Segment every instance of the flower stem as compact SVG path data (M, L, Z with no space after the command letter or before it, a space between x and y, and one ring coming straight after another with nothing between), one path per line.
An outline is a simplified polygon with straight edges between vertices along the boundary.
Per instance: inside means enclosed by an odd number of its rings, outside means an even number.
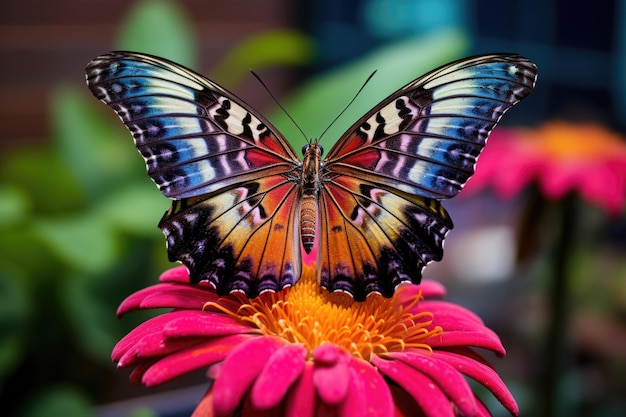
M576 195L571 193L559 202L560 222L552 266L552 278L548 296L551 304L551 314L549 320L545 351L546 364L544 383L545 403L541 414L547 417L556 417L565 415L562 401L563 397L561 383L567 363L567 353L566 332L569 324L571 283L568 274L568 269L573 252L578 216Z

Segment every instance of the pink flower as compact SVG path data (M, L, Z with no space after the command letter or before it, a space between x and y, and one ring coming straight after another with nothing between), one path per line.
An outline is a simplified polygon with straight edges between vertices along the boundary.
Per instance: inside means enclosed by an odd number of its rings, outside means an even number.
M302 279L293 288L276 293L266 293L252 300L239 295L218 297L208 285L190 286L184 266L167 270L160 278L161 283L137 292L124 301L118 311L120 315L135 309L166 308L174 309L141 324L122 339L113 350L112 357L119 367L134 367L130 380L150 386L160 384L199 368L208 368L208 377L215 381L194 412L194 416L449 416L464 415L489 416L489 411L473 393L465 377L472 378L485 386L512 414L517 415L518 409L514 399L492 366L472 348L477 347L504 356L505 352L498 337L471 312L457 305L439 300L446 292L441 285L431 281L401 287L392 299L372 295L363 303L354 302L346 294L331 294L317 286L313 267L305 267Z
M469 182L464 195L490 185L502 198L514 196L530 183L536 181L542 193L549 199L559 199L571 191L577 192L589 202L599 205L612 215L618 215L623 209L626 202L626 141L619 135L595 124L575 124L559 121L552 121L534 130L524 129L514 130L501 128L494 130L477 167L476 175Z

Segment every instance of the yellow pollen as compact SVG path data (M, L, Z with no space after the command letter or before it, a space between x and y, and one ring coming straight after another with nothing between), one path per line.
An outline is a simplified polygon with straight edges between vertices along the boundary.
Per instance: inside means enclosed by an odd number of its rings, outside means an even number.
M430 312L410 313L410 309L421 300L421 293L399 304L397 296L388 299L376 294L369 295L364 302L354 302L350 295L339 293L330 293L316 284L314 268L305 267L300 281L292 288L275 293L265 293L251 300L239 295L234 296L240 301L235 309L235 303L209 302L204 307L216 309L258 328L264 335L281 337L292 343L302 343L307 347L310 356L315 348L326 343L338 345L357 357L368 360L371 354L383 354L387 352L401 351L408 347L432 350L422 339L442 334L442 328L432 325L433 316Z

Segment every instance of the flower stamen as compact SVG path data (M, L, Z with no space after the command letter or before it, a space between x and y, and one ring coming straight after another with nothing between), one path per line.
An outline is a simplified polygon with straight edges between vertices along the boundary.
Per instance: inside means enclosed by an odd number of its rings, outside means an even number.
M346 294L333 294L319 288L312 278L315 274L303 274L302 280L295 286L277 293L265 293L251 300L237 294L228 297L236 297L240 302L237 309L233 308L237 303L208 302L204 305L204 309L212 308L258 328L264 335L280 337L292 343L302 343L308 351L310 356L315 348L326 343L331 343L342 347L356 357L367 360L371 355L402 351L408 348L424 349L432 352L431 346L421 340L442 334L442 329L438 326L433 326L433 314L428 312L412 313L414 309L422 299L421 292L405 300L400 304L393 298L387 299L375 294L368 297L364 302L358 303L351 302Z

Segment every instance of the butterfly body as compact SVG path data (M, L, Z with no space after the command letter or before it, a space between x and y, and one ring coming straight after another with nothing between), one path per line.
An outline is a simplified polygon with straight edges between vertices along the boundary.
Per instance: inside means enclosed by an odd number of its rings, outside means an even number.
M323 148L315 142L303 147L303 157L300 182L300 232L303 248L308 255L311 251L314 244L316 230L318 201L320 186L320 167Z
M439 201L456 195L474 172L475 164L489 134L504 112L532 91L536 77L536 66L518 55L493 54L465 59L438 68L399 89L356 122L324 156L318 141L312 141L304 147L302 160L274 127L233 94L195 72L161 58L129 52L114 52L96 58L87 67L87 83L94 95L114 110L131 132L136 145L146 163L148 174L164 195L174 201L159 224L166 237L169 259L183 262L189 269L192 282L210 281L219 293L242 292L251 298L265 291L277 291L295 284L302 273L302 253L311 253L317 247L317 281L328 290L350 293L358 301L375 292L390 297L401 282L418 282L424 265L443 256L443 241L453 223Z

